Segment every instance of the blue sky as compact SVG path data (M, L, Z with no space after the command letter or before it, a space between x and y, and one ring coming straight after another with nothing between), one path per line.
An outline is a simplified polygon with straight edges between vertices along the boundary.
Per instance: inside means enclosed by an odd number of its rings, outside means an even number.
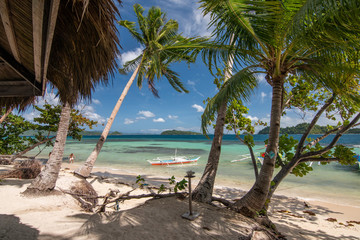
M203 102L206 98L214 96L217 90L213 82L214 78L200 59L189 67L185 64L173 64L172 69L179 73L182 81L190 93L178 93L172 88L165 78L155 83L161 98L154 97L145 84L141 90L134 83L124 101L110 131L117 131L127 134L139 133L144 134L158 134L165 130L173 129L199 132L202 112L205 106ZM153 6L159 6L167 15L168 19L178 20L180 32L189 37L198 36L209 36L211 32L207 27L210 18L203 16L197 1L189 0L149 0L137 1L124 1L120 11L122 20L136 21L133 7L134 3L140 3L146 10ZM94 130L103 130L101 123L105 123L110 115L112 110L131 74L125 75L116 74L109 86L98 86L94 91L91 103L80 103L76 106L86 116L91 119L96 120L100 123ZM271 88L261 76L259 76L259 87L246 105L249 109L248 117L254 120L261 120L269 123L271 96ZM119 65L137 56L141 50L141 46L129 36L125 29L119 27L120 41L122 48L118 61ZM282 127L295 125L304 121L303 117L297 111L293 111L282 118ZM52 93L47 92L45 96L38 100L39 105L43 104L45 100L55 105L58 101ZM23 116L30 121L37 113L30 109ZM327 124L324 119L320 123ZM306 119L312 116L307 114Z

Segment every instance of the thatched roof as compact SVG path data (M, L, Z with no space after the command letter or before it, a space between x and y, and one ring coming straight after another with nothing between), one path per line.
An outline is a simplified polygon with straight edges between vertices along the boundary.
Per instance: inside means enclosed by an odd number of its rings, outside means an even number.
M59 90L60 100L72 103L77 99L90 97L92 89L99 83L106 83L109 74L113 74L116 69L116 59L119 52L119 40L117 36L116 21L120 17L118 9L112 0L54 0L50 1L34 0L11 1L7 0L0 0L0 11L2 23L0 27L0 107L23 107L33 100L35 96L43 95L46 79Z

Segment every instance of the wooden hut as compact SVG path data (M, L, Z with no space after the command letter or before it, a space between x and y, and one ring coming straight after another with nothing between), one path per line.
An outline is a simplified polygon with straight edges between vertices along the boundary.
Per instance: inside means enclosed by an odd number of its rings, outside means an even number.
M14 107L23 108L33 101L35 97L43 95L47 82L58 90L61 101L72 103L79 99L91 97L92 89L99 83L107 83L109 74L113 74L116 69L116 59L119 53L119 40L117 35L116 22L120 17L117 6L121 1L102 0L0 0L0 13L1 17L0 30L0 107L12 108Z

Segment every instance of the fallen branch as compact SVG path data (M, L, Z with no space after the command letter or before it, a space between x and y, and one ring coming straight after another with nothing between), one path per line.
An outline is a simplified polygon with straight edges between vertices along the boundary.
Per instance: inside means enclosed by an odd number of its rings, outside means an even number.
M163 198L175 196L179 196L178 195L182 196L186 193L174 193L162 194L150 193L148 194L134 195L130 196L126 196L125 194L118 197L108 202L109 203L113 203L117 201L121 201L133 199L150 198L148 197L159 198Z
M109 200L110 197L114 197L116 196L115 192L118 193L119 193L118 189L117 192L113 190L109 190L111 191L107 194L105 196L103 203L99 208L96 213L105 212L105 209L107 204L111 203L111 200ZM122 196L128 196L131 192L135 190L136 189L133 189L131 190L126 193L121 195Z

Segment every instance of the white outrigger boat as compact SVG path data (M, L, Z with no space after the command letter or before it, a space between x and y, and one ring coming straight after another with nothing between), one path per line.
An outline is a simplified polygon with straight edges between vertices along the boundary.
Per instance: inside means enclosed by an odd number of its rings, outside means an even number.
M200 157L193 157L189 158L184 156L176 156L176 149L175 151L175 156L171 157L167 157L161 158L159 157L155 159L151 160L146 160L152 165L170 165L183 164L192 163L196 163Z

